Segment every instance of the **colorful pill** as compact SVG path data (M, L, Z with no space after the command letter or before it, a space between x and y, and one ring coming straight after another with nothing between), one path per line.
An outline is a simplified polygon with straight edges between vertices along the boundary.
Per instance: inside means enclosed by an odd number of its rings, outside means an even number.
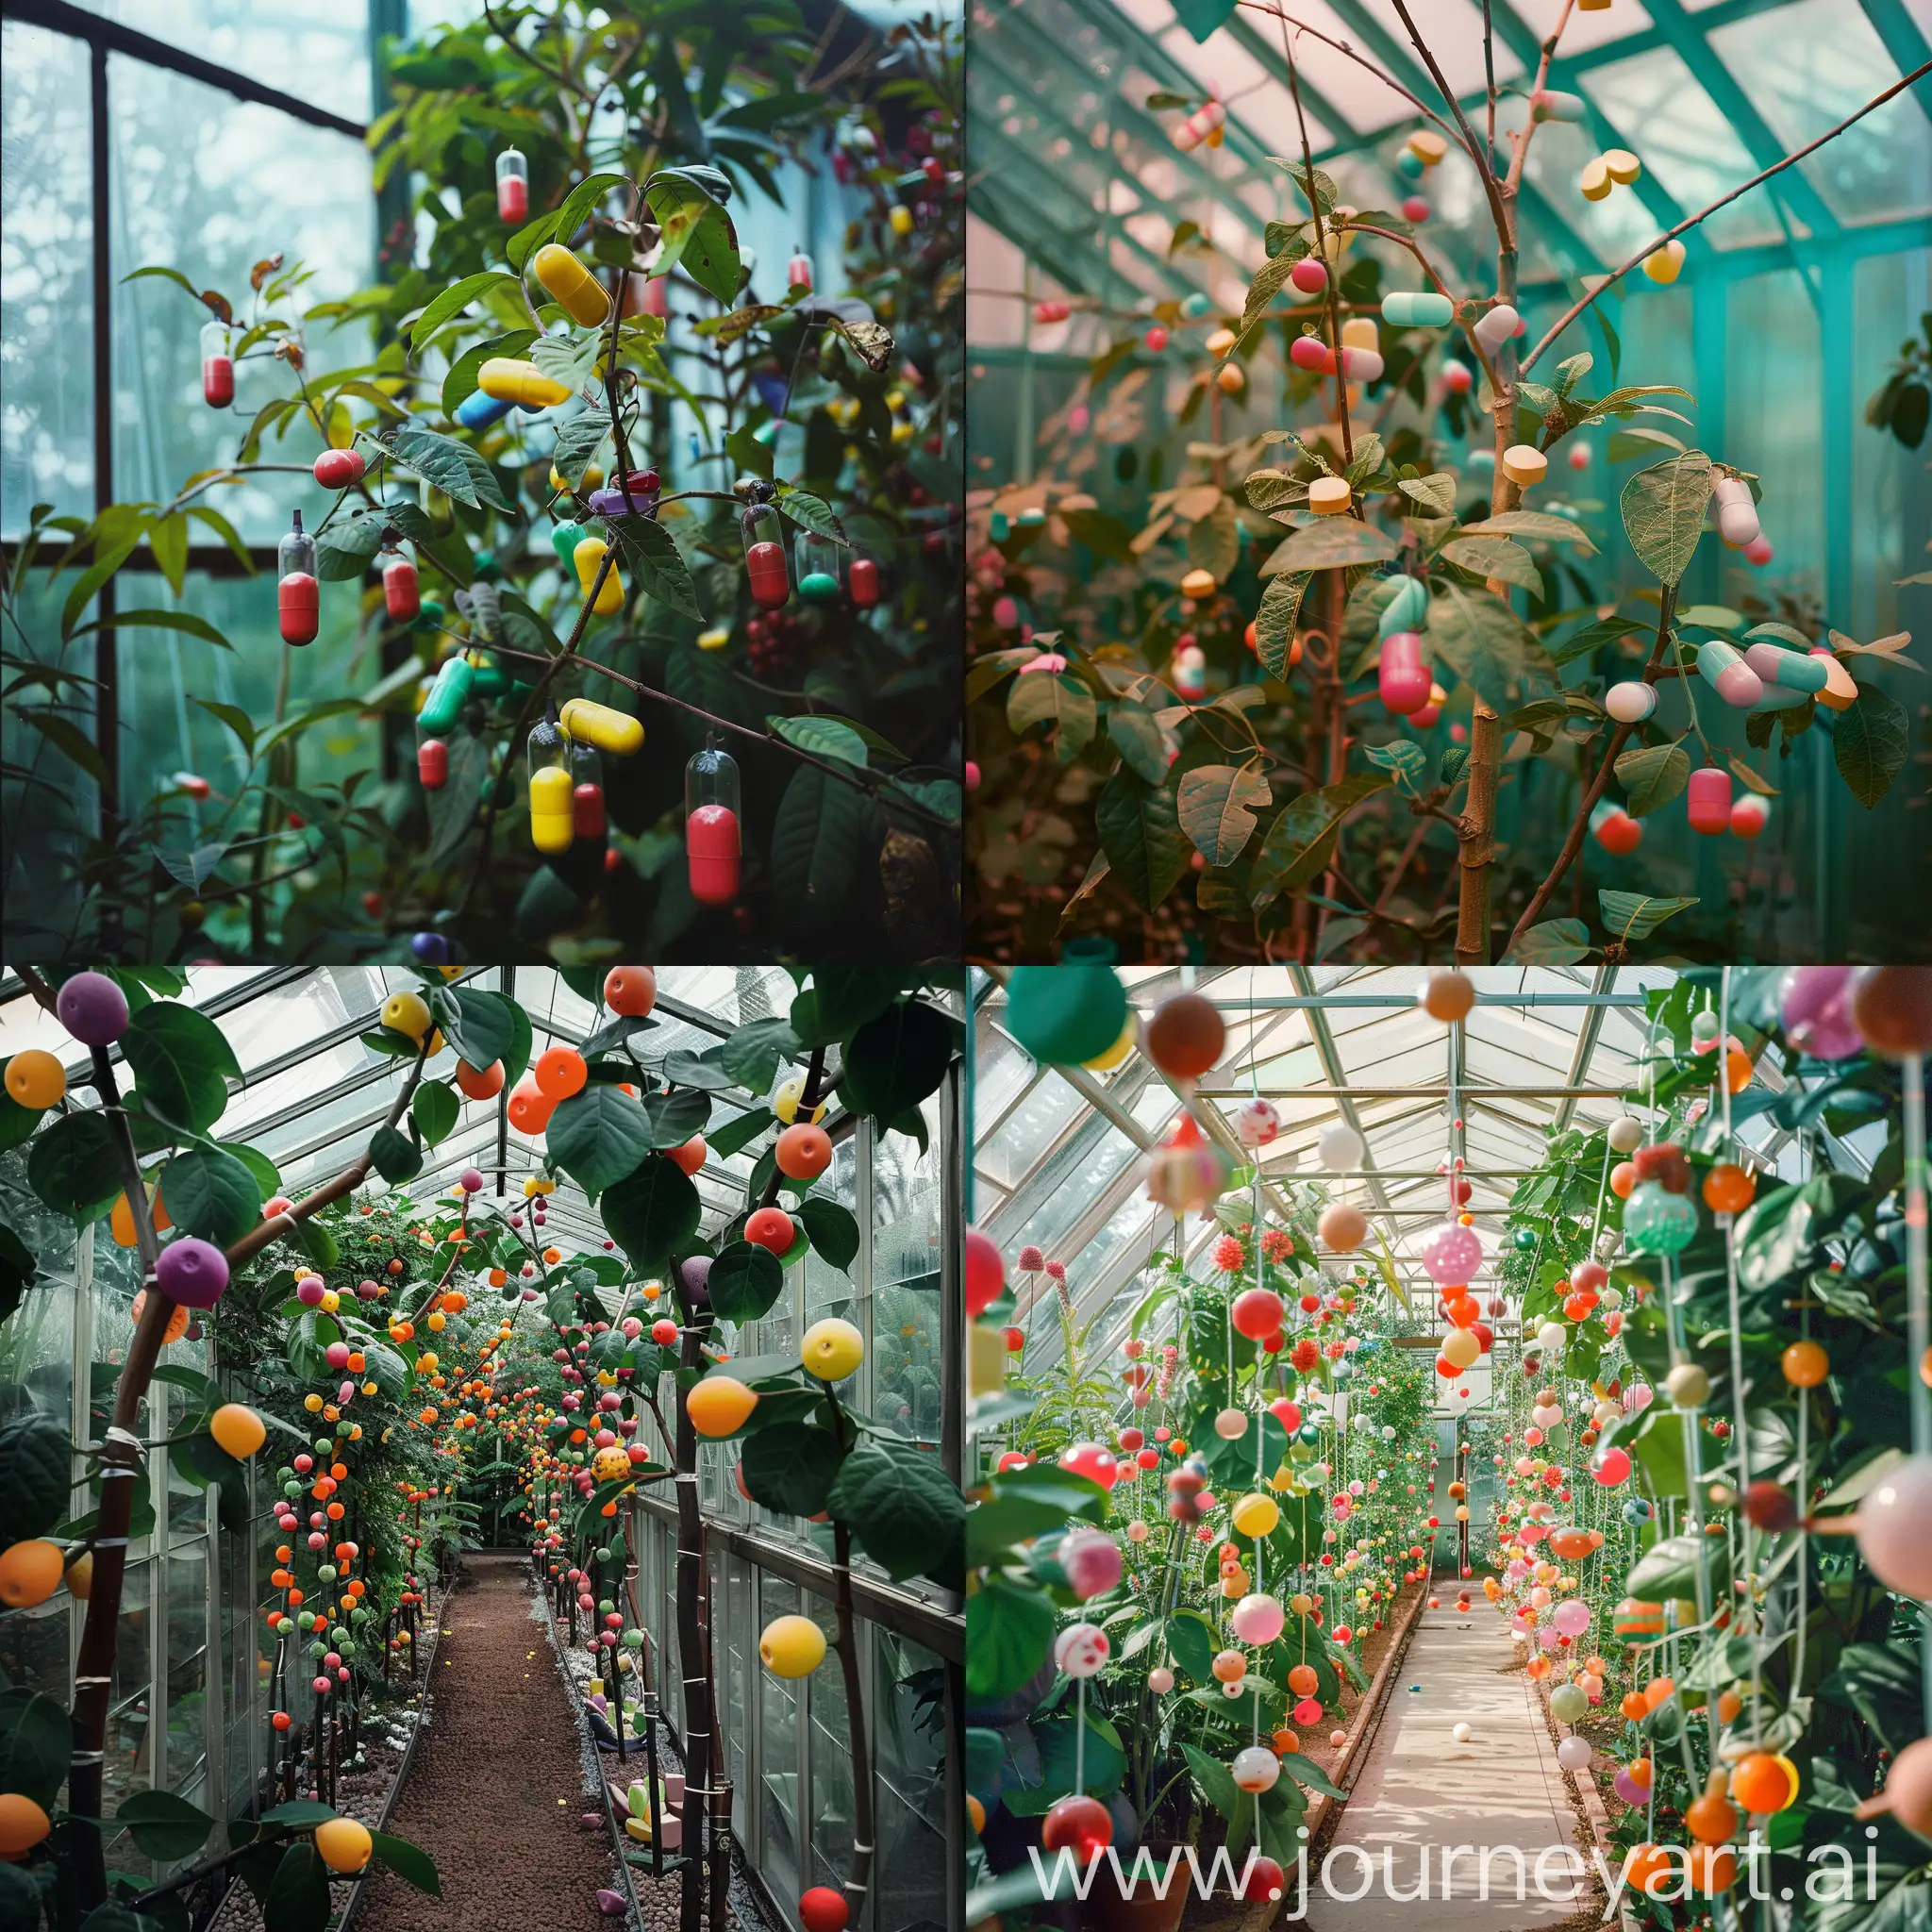
M510 397L497 398L480 388L472 391L458 407L455 413L456 420L461 426L475 431L480 431L502 420L514 405Z
M763 540L751 545L746 552L747 574L754 600L764 608L777 608L789 601L790 580L782 544Z
M567 567L572 565L576 546L586 540L588 534L581 525L573 521L567 520L555 525L551 533L552 545L559 563Z
M530 266L538 280L578 325L595 327L607 318L610 307L608 291L570 250L553 242L539 249Z
M1825 647L1817 646L1808 654L1823 665L1825 675L1825 682L1819 690L1817 702L1837 712L1846 709L1858 699L1858 688L1842 662Z
M1393 326L1438 328L1445 326L1453 320L1454 306L1447 296L1438 291L1395 291L1382 299L1381 309L1382 318Z
M1686 246L1680 239L1671 238L1643 259L1643 270L1647 277L1658 284L1668 286L1677 279L1686 258Z
M729 903L739 891L741 843L738 815L724 805L705 805L691 812L686 823L690 891L699 904L711 905Z
M418 717L418 723L422 729L433 733L444 732L454 726L459 719L463 706L471 696L474 678L473 668L460 655L443 661Z
M305 572L291 572L280 578L277 589L277 600L280 633L284 641L296 646L313 641L319 627L319 585L316 577Z
M1316 335L1304 334L1297 337L1291 345L1290 356L1295 366L1308 373L1334 374L1337 365L1333 350Z
M1576 123L1584 119L1586 104L1580 95L1554 90L1539 90L1531 94L1532 116L1535 120Z
M383 565L381 575L387 613L393 621L404 622L413 620L419 613L421 605L419 578L415 564L396 552L391 555Z
M1621 185L1628 185L1635 182L1641 175L1641 168L1639 158L1630 151L1620 148L1606 150L1601 158L1611 181Z
M572 390L542 373L534 362L519 358L489 358L477 373L480 391L529 410L539 410L562 402L572 394Z
M1503 342L1524 331L1524 325L1519 313L1510 304L1499 303L1484 314L1474 326L1473 333L1476 341L1485 353L1493 355Z
M1788 649L1773 642L1760 641L1747 644L1744 659L1766 684L1774 684L1805 694L1812 694L1825 690L1829 675L1824 664L1817 658Z
M558 853L568 850L575 839L574 789L570 772L561 766L549 766L531 774L529 789L532 839L538 850L547 853Z
M602 786L591 781L575 784L573 794L573 823L575 835L577 840L599 840L605 837L607 826Z
M1336 515L1347 511L1351 499L1351 487L1346 478L1324 475L1313 479L1309 485L1307 506L1310 511L1322 515Z
M1764 696L1764 684L1758 674L1733 646L1720 640L1709 640L1699 647L1697 660L1698 673L1724 702L1740 709L1748 709Z
M1693 830L1704 836L1718 836L1729 830L1732 801L1731 778L1728 772L1719 767L1706 766L1692 773L1688 784L1687 800L1689 822Z
M1587 163L1579 179L1579 191L1586 199L1594 202L1606 199L1612 191L1614 184L1611 179L1606 163L1602 157L1595 157Z
M203 364L204 399L209 407L223 408L231 406L234 398L234 367L232 358L225 354L204 358Z
M419 779L424 789L433 791L442 789L448 778L448 746L441 739L431 738L421 741L418 748Z
M624 590L616 564L612 562L598 583L598 571L610 548L603 538L586 536L575 548L572 560L586 597L591 596L593 585L597 588L591 609L598 614L610 614L623 608Z
M1417 576L1404 575L1395 579L1394 593L1381 610L1378 620L1378 637L1385 641L1395 633L1420 630L1426 615L1429 598L1426 581Z
M788 260L787 275L788 288L808 293L812 291L814 284L813 266L809 256L801 251L796 253Z
M1770 816L1770 802L1758 794L1747 791L1738 798L1731 810L1730 828L1734 836L1750 841L1759 836Z
M645 731L641 719L586 699L577 698L568 701L559 711L559 722L573 740L581 741L616 756L631 756L642 745Z
M874 559L867 557L854 558L848 572L848 591L854 605L862 608L870 608L878 604L880 592L878 566Z
M1430 699L1431 677L1423 658L1423 641L1414 631L1397 631L1382 641L1378 675L1378 691L1385 708L1393 715L1407 716L1425 708Z
M506 225L522 225L528 217L528 192L527 161L521 152L512 147L504 150L496 157L494 168L499 217Z
M1501 460L1506 475L1520 488L1527 489L1542 482L1547 473L1547 456L1529 444L1516 444L1506 448Z
M1657 701L1657 688L1641 680L1623 680L1612 685L1605 695L1605 708L1610 717L1618 723L1633 724L1646 720L1656 711Z

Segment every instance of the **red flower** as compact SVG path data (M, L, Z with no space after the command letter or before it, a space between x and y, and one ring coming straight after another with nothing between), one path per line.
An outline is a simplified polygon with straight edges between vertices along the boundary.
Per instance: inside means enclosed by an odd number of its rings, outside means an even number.
M1306 1374L1315 1369L1320 1359L1320 1349L1313 1340L1306 1337L1295 1343L1291 1356L1292 1364L1298 1373Z
M1241 1272L1245 1265L1246 1256L1241 1244L1234 1236L1224 1234L1218 1239L1213 1247L1211 1259L1216 1269L1224 1274L1232 1274Z

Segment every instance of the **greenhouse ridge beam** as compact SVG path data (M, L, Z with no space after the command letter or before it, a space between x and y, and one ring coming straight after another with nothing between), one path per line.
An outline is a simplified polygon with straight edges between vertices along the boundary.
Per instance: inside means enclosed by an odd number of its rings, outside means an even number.
M1587 1078L1589 1066L1601 1034L1604 1008L1599 1005L1588 1012L1579 1033L1568 1074L1568 1085L1578 1086ZM1575 1099L1565 1097L1551 1124L1552 1134L1559 1134L1566 1130L1575 1111ZM1600 965L1591 992L1609 995L1618 973L1614 965Z
M1363 1087L1346 1084L1307 1086L1285 1084L1266 1086L1266 1091L1286 1098L1305 1097L1349 1101L1410 1099L1474 1104L1521 1098L1622 1100L1628 1087L1446 1085L1442 1086ZM1247 1089L1202 1086L1196 1090L1201 1097L1216 1099L1249 1098Z

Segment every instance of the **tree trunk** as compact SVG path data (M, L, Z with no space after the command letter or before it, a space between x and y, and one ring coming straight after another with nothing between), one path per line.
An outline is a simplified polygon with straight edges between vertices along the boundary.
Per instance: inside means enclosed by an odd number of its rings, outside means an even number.
M708 1666L698 1613L703 1573L702 1533L696 1470L697 1440L681 1389L677 1400L675 1483L678 1510L677 1553L677 1621L683 1695L686 1789L683 1847L687 1859L681 1878L680 1932L701 1932L706 1899L704 1841L711 1776L714 1721ZM702 1368L701 1345L712 1324L708 1309L692 1312L682 1341L681 1365L693 1371Z

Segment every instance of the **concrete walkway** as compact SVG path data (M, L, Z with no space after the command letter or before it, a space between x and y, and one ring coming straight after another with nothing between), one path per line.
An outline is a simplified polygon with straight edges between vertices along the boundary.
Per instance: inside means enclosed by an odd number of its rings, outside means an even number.
M1444 1607L1424 1613L1400 1666L1324 1861L1328 1887L1343 1894L1367 1890L1356 1904L1327 1895L1318 1868L1310 1871L1307 1925L1318 1932L1413 1932L1421 1912L1432 1932L1522 1932L1572 1919L1597 1893L1593 1876L1581 1876L1585 1857L1565 1775L1528 1680L1519 1672L1505 1674L1514 1657L1506 1624L1477 1592L1471 1613L1457 1614L1453 1582L1438 1588ZM1460 1722L1473 1726L1469 1743L1455 1742L1451 1729ZM1538 1887L1538 1854L1545 1853L1546 1896ZM1490 1848L1487 1900L1481 1897L1484 1848ZM1418 1896L1419 1862L1426 1855L1426 1890ZM1448 1882L1442 1877L1445 1847L1451 1851ZM1524 1870L1519 1899L1516 1852Z

